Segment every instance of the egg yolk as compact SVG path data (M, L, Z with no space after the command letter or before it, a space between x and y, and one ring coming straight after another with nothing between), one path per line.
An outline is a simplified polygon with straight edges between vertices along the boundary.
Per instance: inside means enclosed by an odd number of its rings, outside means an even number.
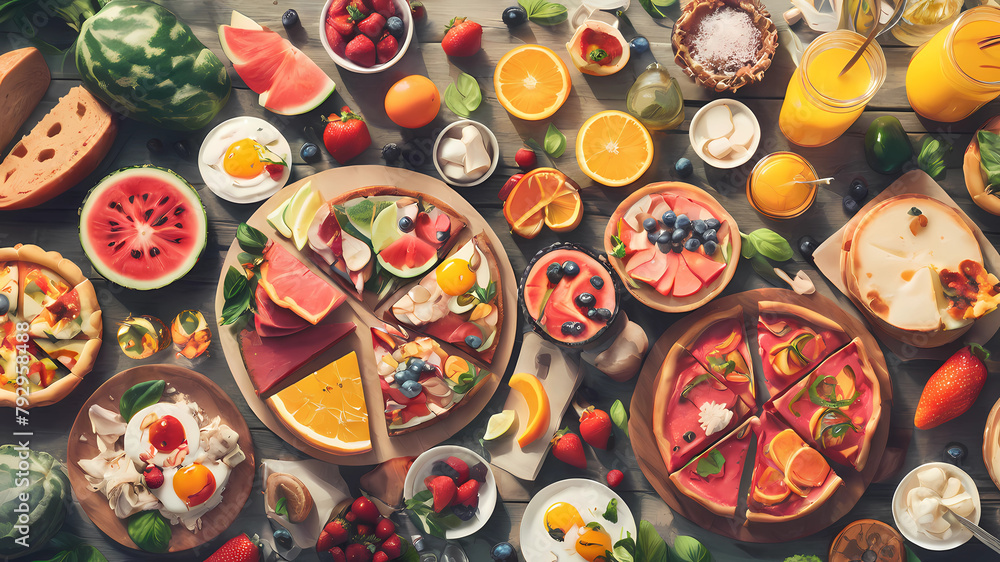
M199 463L194 463L178 470L173 477L173 489L176 495L190 508L201 504L208 500L216 490L216 482L215 477L211 470Z
M154 422L149 428L149 440L153 447L163 453L168 453L174 451L184 443L185 439L185 432L182 423L175 416L166 415Z
M436 272L438 284L445 293L451 296L456 296L464 294L472 288L476 281L476 275L471 269L469 262L463 259L454 258L446 261L437 267Z
M611 551L613 547L610 535L598 524L594 523L587 530L580 535L576 542L575 549L587 562L607 561L607 553Z
M578 511L573 505L563 502L559 502L553 504L547 509L543 518L547 533L556 540L562 541L567 533L574 527L583 527L584 523L581 516Z
M242 179L250 179L256 177L265 171L265 167L259 156L265 151L263 146L250 139L242 139L230 145L225 154L223 160L224 171L231 176Z

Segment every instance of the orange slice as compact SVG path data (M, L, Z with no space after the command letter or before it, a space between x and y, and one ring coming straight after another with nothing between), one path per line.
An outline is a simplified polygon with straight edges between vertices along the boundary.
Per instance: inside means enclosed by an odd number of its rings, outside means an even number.
M564 174L552 168L537 168L524 175L513 188L505 200L503 210L505 218L510 225L513 232L525 238L535 238L545 224L558 233L573 230L580 224L583 213L582 199L577 186Z
M650 134L642 124L634 117L621 111L610 110L596 113L584 123L577 136L576 147L577 159L582 171L591 178L601 184L613 187L623 186L638 180L649 167L653 158L653 142Z
M525 373L514 373L509 382L509 386L522 395L528 405L528 416L522 431L517 438L518 444L522 449L531 443L539 439L548 429L550 418L550 406L547 394L539 379L533 375Z
M770 442L767 446L766 452L768 456L781 470L785 470L786 464L790 457L798 450L806 446L803 440L791 429L785 429L777 434Z
M779 503L789 496L790 491L781 472L767 465L763 470L762 474L758 479L755 487L752 492L752 496L754 500L764 505L773 505Z
M826 479L831 469L824 457L817 451L810 447L804 447L794 452L788 459L786 471L786 478L789 484L799 488L810 488L820 486Z
M354 454L369 451L371 446L367 411L356 354L352 352L270 397L268 401L278 418L290 429L312 445L322 450L343 454Z
M551 49L538 45L524 45L513 49L504 55L497 64L494 75L494 85L498 100L507 111L516 117L526 120L540 120L550 117L565 103L571 88L571 82L567 66Z

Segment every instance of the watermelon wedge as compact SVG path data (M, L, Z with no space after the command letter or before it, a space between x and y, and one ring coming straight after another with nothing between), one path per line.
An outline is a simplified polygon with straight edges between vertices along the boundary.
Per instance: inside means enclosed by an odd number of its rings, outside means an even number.
M237 73L250 89L259 94L259 102L265 109L283 115L299 115L315 109L333 93L335 84L318 65L283 37L234 11L232 17L232 25L221 25L218 30L223 50L232 62Z
M321 278L281 246L273 243L265 249L264 256L265 260L260 269L259 285L263 287L271 301L278 306L289 309L312 324L317 324L346 299L345 295L338 289Z

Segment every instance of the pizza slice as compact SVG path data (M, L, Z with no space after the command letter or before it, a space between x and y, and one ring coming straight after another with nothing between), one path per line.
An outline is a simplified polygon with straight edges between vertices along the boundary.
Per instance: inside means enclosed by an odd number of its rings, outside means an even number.
M705 316L695 324L689 332L692 336L681 343L702 365L739 395L746 405L752 409L756 407L755 386L752 369L752 361L748 347L742 306L737 306L731 309L719 311Z
M661 455L669 472L675 472L686 464L696 455L740 424L749 412L748 408L731 389L700 365L694 357L676 342L662 365L654 399L653 429Z
M759 302L758 336L759 350L766 385L772 398L800 379L828 356L847 344L850 339L837 323L813 311L793 304L770 301Z
M843 483L841 479L830 467L823 455L808 445L772 411L766 407L754 430L758 436L757 446L746 515L748 522L776 522L794 520L815 511L835 493Z
M442 419L464 404L482 388L492 373L475 365L470 361L446 350L434 338L412 335L401 329L396 329L387 325L383 328L371 328L376 365L383 397L385 418L390 437L424 428Z
M739 490L745 461L753 436L752 417L734 430L708 450L693 459L680 470L671 474L670 479L681 493L696 501L716 515L733 518L739 498Z
M18 379L19 374L27 378L29 392L33 392L47 388L66 374L53 360L45 356L35 343L27 336L26 332L18 332L16 328L18 321L14 319L9 319L0 324L0 387L11 392L16 392L20 385Z
M13 248L4 248L0 250L0 293L8 299L7 314L16 315L18 311L19 299L19 278L18 271L17 250Z
M29 335L35 338L47 338L53 340L70 340L82 333L88 338L99 337L101 332L101 312L92 283L87 280L61 295L47 305L31 321L28 330Z
M811 373L773 400L773 405L778 414L809 443L835 462L853 466L860 471L864 468L870 448L871 440L878 425L881 412L881 398L879 381L867 357L864 345L858 337L829 357Z
M22 298L19 308L21 318L25 321L30 322L48 306L52 304L61 296L71 290L71 285L62 277L53 271L36 263L24 261L18 263L19 285L22 292Z
M385 315L422 333L454 345L486 362L491 362L496 348L503 316L500 274L493 249L486 235L482 233L475 236L455 251L392 304Z

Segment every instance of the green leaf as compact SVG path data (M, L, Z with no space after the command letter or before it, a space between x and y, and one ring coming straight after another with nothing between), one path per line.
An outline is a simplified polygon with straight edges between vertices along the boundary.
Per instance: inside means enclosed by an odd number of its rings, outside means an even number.
M980 130L977 135L981 157L980 164L988 190L991 193L995 192L1000 185L1000 135L986 130Z
M913 552L908 546L904 546L906 553L906 562L921 562L920 560Z
M540 6L533 13L529 12L529 20L539 25L552 26L557 25L567 20L568 16L567 8L561 4L549 2L542 2Z
M121 397L119 401L119 412L123 419L127 422L139 411L158 402L161 398L166 385L165 381L161 380L153 380L136 384L127 390Z
M667 17L666 10L668 7L674 4L677 0L639 0L640 4L647 14L656 19L661 19Z
M132 516L128 520L127 530L130 537L141 550L154 553L163 553L167 551L172 534L170 523L157 511L145 511Z
M603 515L604 519L612 523L617 523L618 521L617 498L611 498Z
M245 223L241 223L238 227L236 237L240 247L245 251L252 254L262 254L267 244L268 240L264 233Z
M224 298L227 300L231 299L240 294L245 290L247 283L247 278L241 271L232 266L229 267L224 282Z
M404 552L398 560L398 562L419 562L419 554L417 550L409 542L404 540L403 542L406 543L406 548Z
M697 376L690 381L682 390L680 397L684 399L690 391L699 385L703 383L709 382L712 377L710 374L704 373Z
M793 252L789 243L780 235L770 229L762 228L750 233L747 238L751 241L755 250L767 258L778 262L790 260L793 256Z
M726 461L724 456L716 449L712 449L698 461L696 468L697 474L703 478L721 473Z
M677 559L686 562L712 562L713 558L707 548L695 538L681 535L676 538L673 545L673 551Z
M286 497L280 497L276 503L275 508L275 514L283 516L287 516L287 501Z
M751 265L755 272L767 281L772 284L780 286L783 282L774 272L773 266L760 254L756 254L750 259Z
M624 244L618 236L612 236L611 240L613 245L612 256L619 258L624 258L626 255L626 248Z
M824 562L820 557L813 555L795 555L785 559L784 562Z
M184 310L178 316L178 320L183 330L188 334L192 334L197 330L201 323L198 314L192 310Z
M753 240L746 235L741 232L740 235L742 239L741 256L745 259L752 259L757 253L757 249Z
M635 541L632 537L631 533L627 533L627 536L615 543L613 548L614 562L635 562L635 558L634 558L637 548Z
M818 388L821 384L827 384L828 379L831 382L834 389L836 386L836 377L831 375L827 375L822 377L818 377L809 387L810 400L815 404L823 407L836 409L848 406L854 402L860 395L860 391L856 390L853 396L839 400L831 400L826 397L820 396Z
M638 529L638 538L636 542L635 560L646 562L667 562L667 547L665 542L650 522L641 519Z
M250 306L251 300L249 295L239 295L231 299L226 301L222 312L221 325L228 325L236 323L246 313L250 310Z
M545 152L554 158L558 158L562 156L565 150L567 139L554 125L550 123L544 138L544 148Z
M939 175L945 170L944 156L953 149L952 144L937 139L932 136L928 136L924 139L922 147L917 159L918 167L926 172L933 178Z
M452 112L462 117L469 117L471 113L477 109L481 103L482 99L482 94L478 83L475 78L468 74L463 72L458 77L454 83L450 84L446 89L444 96L445 103Z
M627 436L629 435L628 428L628 413L621 400L616 400L612 405L609 412L609 415L613 423Z
M433 498L433 494L431 490L424 490L414 495L410 500L407 500L407 504L413 502L422 504Z

